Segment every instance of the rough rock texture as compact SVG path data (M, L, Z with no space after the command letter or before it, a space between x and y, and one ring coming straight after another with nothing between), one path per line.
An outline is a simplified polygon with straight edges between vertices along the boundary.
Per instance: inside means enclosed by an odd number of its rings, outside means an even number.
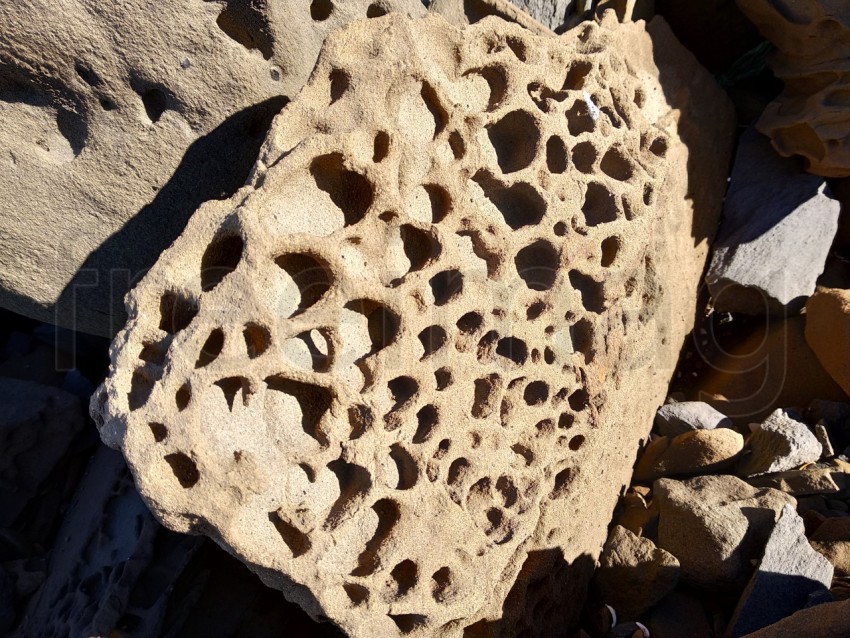
M805 339L806 316L796 316L783 321L770 318L764 328L759 328L738 344L728 348L722 355L712 360L712 366L700 383L700 389L695 397L710 404L737 422L745 424L762 420L776 409L791 406L802 408L816 398L840 402L847 401L847 395L825 370Z
M158 524L133 488L131 477L121 456L102 445L95 455L57 534L58 541L51 553L47 570L48 577L31 598L24 617L14 634L22 638L44 638L72 636L116 636L131 623L132 635L146 638L162 635L162 622L171 584L190 558L200 539L171 534ZM131 596L134 586L143 578L163 581L166 586L158 588L148 583L149 590L156 592L156 596ZM171 549L169 560L161 562L153 574L144 572L154 557L155 547L160 553Z
M694 430L722 428L732 427L733 421L708 404L698 401L681 401L683 402L668 403L658 409L653 423L659 434L666 436L675 436Z
M618 524L612 530L600 556L600 564L595 576L595 582L605 603L615 608L619 620L634 620L659 601L676 586L679 576L679 564L677 559L667 552L656 547L651 540L637 536Z
M846 638L850 633L850 600L845 601L821 604L798 612L772 625L749 634L744 638L796 638L807 637L816 638Z
M744 457L738 467L738 474L742 476L751 476L773 472L780 472L798 467L806 463L813 463L819 460L822 453L822 446L806 424L796 420L782 410L776 410L754 431L747 444L750 454Z
M655 482L653 490L660 512L657 545L674 555L680 562L682 579L691 583L714 589L743 584L750 575L751 567L750 561L760 556L770 532L784 505L795 504L794 499L774 489L755 489L734 476L704 476L682 481L661 478Z
M813 594L827 593L833 577L833 566L810 545L805 536L803 521L789 504L783 510L767 541L760 563L742 595L726 633L727 638L738 638L774 623L804 608Z
M784 156L800 155L805 159L810 172L829 177L840 177L850 175L850 75L850 13L842 0L737 0L738 7L778 49L770 59L771 69L785 84L784 92L768 105L757 125L760 130L770 137L775 148Z
M829 560L834 565L837 576L850 576L850 518L842 517L827 518L811 535L810 539L812 546Z
M724 206L724 219L714 245L712 259L706 278L716 310L754 314L773 313L783 315L800 311L815 288L817 278L823 271L838 225L840 203L829 194L825 179L804 173L798 160L780 157L766 138L750 127L740 138L731 179Z
M824 368L845 391L850 393L850 290L819 287L815 294L810 298L806 306L806 340Z
M736 461L744 446L744 438L738 433L726 427L712 430L699 430L688 432L672 438L660 437L653 441L643 453L635 469L634 480L648 481L667 476L674 476L716 473L728 468Z
M535 2L540 0L433 0L430 5L431 12L442 16L453 25L460 27L478 22L486 17L493 16L518 24L541 36L554 36L553 29L565 21L556 17L558 10L557 5L566 5L568 0L542 0L542 5L549 5L550 11L532 12L531 15L518 7L528 8L528 2Z
M351 20L397 7L418 16L425 12L419 0L302 0L194 2L159 1L154 12L146 2L103 3L98 0L72 0L62 3L38 0L4 4L0 11L0 142L3 153L0 180L0 305L41 320L111 337L124 324L123 297L182 230L191 213L205 200L231 196L246 181L272 117L306 83L326 34Z
M83 428L84 420L79 400L74 396L59 389L21 380L0 378L0 395L2 402L0 413L0 500L4 504L0 511L0 528L10 527L24 508L40 495L42 484L68 449L75 435Z
M414 21L395 15L346 27L329 38L311 81L274 126L250 184L229 201L208 203L194 215L186 231L128 298L130 321L113 346L113 371L91 404L105 442L124 451L150 509L173 530L208 534L313 615L329 617L352 636L459 635L468 627L501 635L549 635L574 619L586 585L619 492L628 481L633 454L663 396L693 310L709 229L716 221L731 114L725 99L662 24L588 26L559 38L541 38L502 20L488 19L461 31L437 17Z
M811 466L801 470L792 470L750 477L746 479L748 483L756 487L769 487L777 489L796 497L817 494L834 494L848 487L848 476L842 469L827 465L823 466Z

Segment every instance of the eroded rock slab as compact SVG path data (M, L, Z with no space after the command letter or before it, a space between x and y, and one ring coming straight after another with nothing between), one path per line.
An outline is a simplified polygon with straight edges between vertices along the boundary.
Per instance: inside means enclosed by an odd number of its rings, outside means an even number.
M425 12L420 0L314 0L157 2L155 12L145 3L103 3L96 0L73 0L60 4L40 0L6 4L0 12L0 163L0 305L47 322L111 337L124 324L123 297L181 232L192 212L205 200L229 196L245 183L273 116L306 83L326 34L351 21L397 9L419 16Z
M329 37L309 85L276 121L250 184L229 201L209 202L196 213L182 236L128 298L129 323L113 344L113 371L91 405L105 442L123 451L151 510L171 529L209 535L314 616L327 616L352 636L459 636L463 633L554 635L574 621L619 492L627 482L634 452L664 396L693 309L710 233L718 216L731 123L729 104L663 25L587 26L561 38L542 38L501 20L486 19L461 32L437 16L417 21L395 15L351 26Z

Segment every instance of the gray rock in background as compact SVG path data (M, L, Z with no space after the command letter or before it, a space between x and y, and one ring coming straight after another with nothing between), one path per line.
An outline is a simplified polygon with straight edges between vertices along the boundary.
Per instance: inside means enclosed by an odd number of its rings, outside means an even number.
M706 279L713 298L716 310L752 314L798 312L814 290L817 277L821 274L838 226L839 202L827 194L824 178L804 173L799 160L780 157L771 146L769 140L751 127L740 138L720 230Z
M767 542L762 560L743 593L726 634L730 638L739 638L772 624L804 608L812 595L826 593L832 581L833 567L828 560L812 548L805 536L803 521L790 505L786 504Z
M765 420L753 434L748 442L751 454L743 458L738 468L738 475L743 476L751 476L773 472L780 472L793 469L801 465L818 461L823 451L821 444L805 423L793 419L783 410L777 409Z
M574 0L509 0L515 5L521 8L538 21L554 30L566 22L569 13L573 11L573 6L577 4L581 4L581 0L577 2Z
M684 401L664 405L658 409L655 419L654 424L659 434L672 437L694 430L705 429L714 429L718 427L732 428L733 424L732 420L706 403L698 401Z

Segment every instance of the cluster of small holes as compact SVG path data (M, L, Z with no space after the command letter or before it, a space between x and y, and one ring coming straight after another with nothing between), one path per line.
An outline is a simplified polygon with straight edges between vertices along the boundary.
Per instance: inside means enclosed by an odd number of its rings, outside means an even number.
M319 484L330 471L340 493L317 524L300 519L304 512L284 507L267 515L287 557L315 561L317 537L369 514L371 535L358 550L341 587L353 609L425 594L437 605L463 599L465 583L455 567L400 554L393 537L408 515L405 497L437 484L467 516L488 547L513 542L536 498L562 499L570 493L600 400L591 393L584 368L604 355L608 346L599 331L600 315L616 311L617 274L633 260L621 230L656 200L646 167L667 153L668 140L656 133L643 135L639 148L629 136L634 116L600 85L605 63L580 57L559 70L557 82L527 81L518 92L507 64L528 64L534 50L517 35L487 43L494 61L458 74L462 79L486 85L486 101L474 118L461 118L440 79L415 80L423 126L432 143L469 176L470 198L435 168L394 201L378 176L411 160L404 131L372 129L361 158L327 148L308 161L306 183L339 213L339 228L328 238L288 239L260 267L246 258L252 239L231 226L217 234L202 253L194 285L177 285L161 294L157 316L160 337L139 345L140 366L131 375L129 409L140 410L161 384L176 340L189 352L189 369L214 376L214 397L233 420L263 408L278 419L296 413L292 427L315 447L298 464L308 484ZM152 416L145 431L179 486L189 491L203 479L192 449L178 449L182 440L174 421ZM265 268L261 293L287 290L270 315L260 318L249 308L210 326L203 317L206 299L233 298L255 285L245 271ZM382 280L386 290L372 299L351 272L372 272L374 265L356 261L390 235L406 266ZM344 112L364 84L345 66L325 67L322 109ZM168 398L176 420L202 410L210 391L185 378L169 382ZM389 436L378 471L360 465L339 446L373 445ZM429 613L387 614L403 635L430 627ZM510 438L505 461L486 461L492 426ZM626 296L636 300L658 292L651 276L635 273ZM321 23L336 11L332 0L311 0L310 17ZM507 285L513 297L506 299L481 295L481 279ZM228 462L250 466L252 452L243 447L228 451ZM162 115L162 100L154 96L144 104L153 122ZM479 273L457 258L458 246L478 259ZM351 355L346 329L358 332L363 348ZM559 457L547 485L539 483L540 468ZM374 1L365 12L370 19L387 14L384 3ZM393 304L400 297L414 300L415 311ZM646 99L636 88L633 103ZM269 427L284 427L266 415Z

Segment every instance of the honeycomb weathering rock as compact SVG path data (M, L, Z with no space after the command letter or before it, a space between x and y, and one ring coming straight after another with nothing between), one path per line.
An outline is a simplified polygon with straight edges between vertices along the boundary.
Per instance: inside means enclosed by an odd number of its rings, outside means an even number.
M739 7L777 48L769 61L773 72L785 83L784 92L767 106L757 125L759 130L770 137L774 147L782 156L800 155L806 160L809 172L828 177L842 177L850 175L850 78L850 13L845 2L838 0L801 0L789 3L785 0L736 0Z
M97 0L71 0L62 3L36 0L5 3L0 8L0 146L3 150L0 177L0 305L26 315L79 330L113 336L124 322L122 297L180 233L192 212L205 200L229 196L244 184L274 114L300 90L310 75L326 33L351 21L396 10L423 15L421 0L279 0L157 1L155 12L147 2L104 3Z
M437 16L415 21L397 15L352 25L328 38L310 83L276 120L250 183L229 201L209 202L197 211L186 230L127 299L130 321L114 342L112 373L91 404L105 442L123 451L150 508L170 528L209 535L317 618L329 618L354 636L550 635L574 620L619 491L627 483L639 440L647 434L694 313L696 291L723 192L732 124L730 107L711 79L677 43L665 25L585 26L560 38L540 37L493 18L459 31Z

